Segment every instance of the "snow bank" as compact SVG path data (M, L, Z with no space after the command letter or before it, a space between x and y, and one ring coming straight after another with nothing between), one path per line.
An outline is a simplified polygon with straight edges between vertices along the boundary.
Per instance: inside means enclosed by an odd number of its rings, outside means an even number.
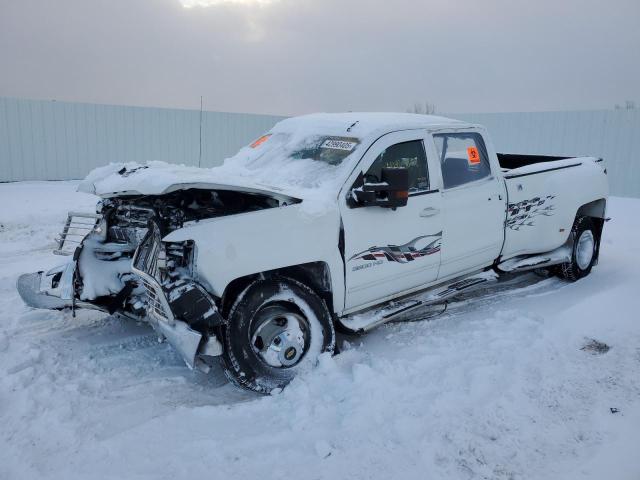
M167 344L160 344L148 326L124 322L93 312L80 312L75 320L69 313L30 310L21 303L13 285L19 273L36 270L60 259L39 248L48 244L47 231L33 227L33 238L20 247L2 242L0 281L0 479L203 478L265 479L292 476L300 478L409 479L596 479L637 480L640 476L638 455L640 411L640 327L637 320L640 302L639 200L617 199L612 199L599 264L590 276L574 284L529 274L452 303L445 314L430 321L388 325L368 335L339 341L343 353L335 357L323 356L318 367L296 379L282 394L260 398L230 386L219 369L206 376L187 369L178 355ZM73 193L74 184L38 184L38 195L28 209L4 210L2 222L18 226L29 212L45 211L61 220L80 195ZM0 185L0 198L30 198L34 184ZM580 349L593 338L607 344L611 349L602 355Z
M71 210L93 212L98 198L84 193L70 194L78 182L33 182L8 183L0 184L0 258L4 258L14 255L30 255L34 250L50 252L54 247L58 235L62 230L63 224L67 217L67 212Z

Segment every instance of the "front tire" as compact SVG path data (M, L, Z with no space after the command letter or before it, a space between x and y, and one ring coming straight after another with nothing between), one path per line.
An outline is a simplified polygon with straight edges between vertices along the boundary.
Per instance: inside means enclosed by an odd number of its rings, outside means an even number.
M574 240L571 261L564 263L559 266L559 272L560 276L570 281L576 281L588 275L591 271L596 259L599 239L593 220L589 217L578 217L575 221L572 229L572 233Z
M325 303L312 289L293 279L282 277L274 277L254 281L239 296L230 310L228 324L224 329L223 334L225 348L222 357L224 369L229 379L240 386L259 393L267 394L274 390L286 386L298 373L315 365L320 354L326 352L333 352L335 347L335 334L331 315Z

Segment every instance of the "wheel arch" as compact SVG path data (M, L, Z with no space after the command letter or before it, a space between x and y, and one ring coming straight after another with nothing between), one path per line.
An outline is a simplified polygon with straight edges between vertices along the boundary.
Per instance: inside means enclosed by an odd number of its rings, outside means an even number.
M606 217L606 198L600 198L602 199L595 200L582 205L577 210L575 218L583 217L591 217L596 225L598 237L600 237Z
M595 200L582 205L577 209L576 217L581 216L587 216L601 219L605 220L606 210L606 198L600 198L602 199Z
M227 316L236 298L255 280L262 277L272 277L281 276L291 278L304 284L313 290L320 298L324 300L330 312L334 312L333 289L331 278L330 266L325 261L316 261L307 263L282 267L270 270L247 275L232 280L225 288L220 301L220 308L223 316Z
M582 217L590 217L594 223L596 231L594 232L597 237L596 254L596 261L598 260L600 247L600 241L605 221L606 221L606 203L607 201L604 197L584 204L579 207L576 213L575 219Z

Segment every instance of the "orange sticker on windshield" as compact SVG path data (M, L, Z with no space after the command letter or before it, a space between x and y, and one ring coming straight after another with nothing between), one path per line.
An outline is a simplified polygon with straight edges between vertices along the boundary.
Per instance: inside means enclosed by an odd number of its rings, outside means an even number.
M468 160L469 164L479 164L480 162L480 156L478 150L475 146L471 146L473 147L468 147L467 150Z
M256 148L262 144L262 143L266 142L271 135L270 133L259 138L252 143L250 145L251 148Z

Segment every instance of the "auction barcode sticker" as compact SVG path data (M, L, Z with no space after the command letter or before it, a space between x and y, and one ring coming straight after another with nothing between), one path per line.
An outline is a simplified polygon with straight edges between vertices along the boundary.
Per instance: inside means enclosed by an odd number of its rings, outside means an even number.
M321 148L334 149L338 150L351 151L354 149L357 144L357 142L348 141L332 138L326 140L322 143Z

